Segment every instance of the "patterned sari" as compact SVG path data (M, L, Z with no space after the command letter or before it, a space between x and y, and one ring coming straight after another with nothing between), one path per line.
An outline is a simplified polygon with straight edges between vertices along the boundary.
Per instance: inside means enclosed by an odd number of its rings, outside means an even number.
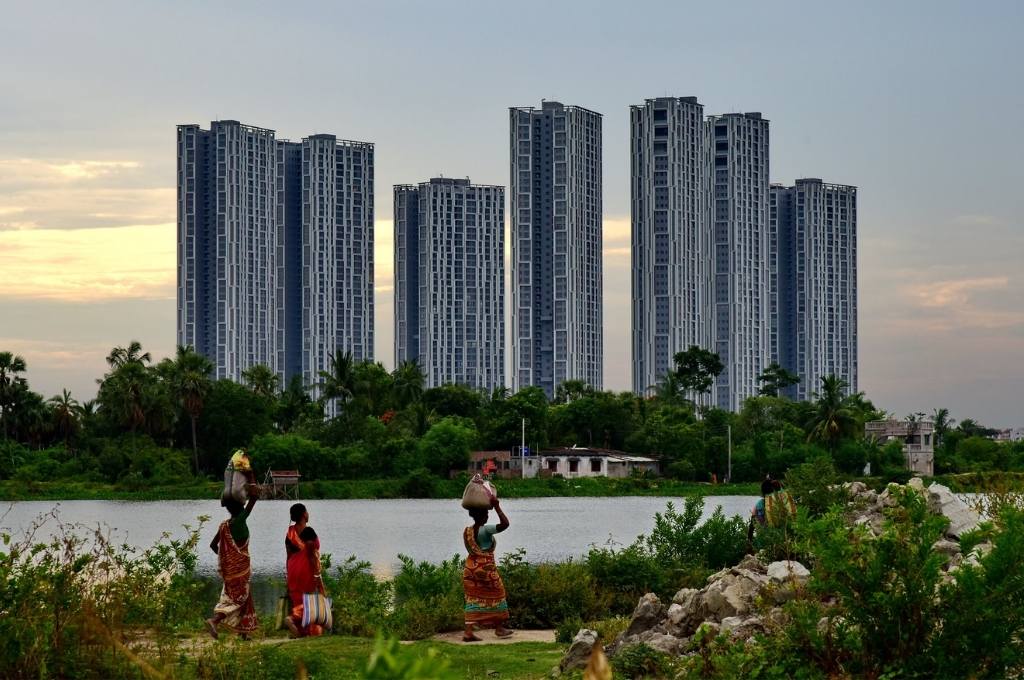
M224 618L221 623L236 633L249 633L260 627L254 608L250 586L251 566L247 539L241 546L237 546L231 534L230 521L224 521L219 528L220 539L218 548L219 570L224 583L220 599L214 609L215 614L223 614Z
M297 626L301 626L303 614L303 595L319 591L322 583L314 577L319 574L320 554L320 545L319 540L312 528L307 526L300 535L293 524L286 533L286 552L287 556L286 569L288 594L292 608L289 615L295 620ZM312 623L299 631L304 636L320 636L323 632L323 627Z
M465 623L483 627L497 627L508 621L509 615L506 599L506 592L495 562L494 553L496 546L496 541L489 550L482 550L477 543L475 527L467 527L464 531L464 543L468 553L463 572L463 584L465 596Z

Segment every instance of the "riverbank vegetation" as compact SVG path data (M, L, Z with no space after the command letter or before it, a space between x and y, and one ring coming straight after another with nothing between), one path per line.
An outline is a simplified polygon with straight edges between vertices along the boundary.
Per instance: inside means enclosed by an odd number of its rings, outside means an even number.
M861 475L867 464L880 481L907 478L899 443L879 444L863 437L863 423L888 415L833 376L822 377L813 401L797 402L778 396L795 377L773 365L762 375L763 395L749 398L737 414L706 406L717 365L714 355L695 348L676 357L676 366L647 396L597 391L578 381L565 381L550 402L539 388L483 393L456 384L427 389L416 362L404 362L391 373L375 362L358 362L340 350L332 357L331 368L309 385L296 378L284 387L265 365L246 370L244 384L212 378L212 364L188 347L179 347L174 357L155 362L136 341L112 350L95 399L82 402L66 391L49 399L33 391L24 376L26 362L8 352L0 352L0 492L4 498L138 498L199 497L214 490L226 460L235 447L249 447L256 469L298 469L306 481L301 492L308 498L453 497L451 472L466 470L471 450L509 450L521 443L524 420L526 445L535 452L549 446L590 446L658 457L668 481L627 480L509 483L509 495L557 495L685 494L689 486L673 487L674 482L704 484L731 476L731 482L755 482L768 473L777 478L796 465L826 456L843 476ZM936 473L981 475L1004 471L1024 473L1024 443L990 441L991 431L968 418L955 425L943 408L935 413Z

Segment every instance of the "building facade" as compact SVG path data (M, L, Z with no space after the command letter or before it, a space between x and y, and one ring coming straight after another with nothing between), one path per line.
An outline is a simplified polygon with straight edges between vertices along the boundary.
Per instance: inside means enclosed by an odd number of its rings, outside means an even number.
M603 386L602 175L602 115L579 107L544 101L540 109L526 107L510 109L511 211L512 387L515 391L527 386L541 386L550 399L564 380L582 380L598 390Z
M272 130L245 125L233 120L214 121L207 131L196 125L179 125L177 131L177 345L190 345L214 363L214 377L241 380L241 372L254 364L278 365L278 335L275 329L278 313L278 226L276 218L276 187L275 136Z
M373 359L374 309L374 210L373 203L374 171L374 147L370 143L339 140L332 135L315 135L302 140L301 211L301 284L302 288L301 367L304 384L310 385L317 382L319 372L331 370L330 357L338 350L349 351L356 362Z
M276 140L274 131L230 121L214 121L207 131L196 125L178 125L178 343L192 345L215 364L215 377L241 381L244 369L264 363L278 374L283 384L297 374L308 384L316 383L318 371L329 369L329 356L337 349L351 352L357 360L373 358L373 144L341 141L330 135L315 135L298 142Z
M857 188L852 186L823 183L819 178L798 179L792 187L772 185L770 196L770 220L773 250L774 293L772 319L774 355L784 368L800 376L801 381L783 393L794 399L807 400L818 389L822 376L835 375L846 381L850 394L858 391L857 274Z
M758 393L758 377L771 362L771 316L770 243L768 227L769 187L769 122L758 113L734 113L707 117L706 124L712 160L712 225L715 326L715 350L725 366L714 387L714 402L720 408L737 411L746 399Z
M880 420L865 423L865 437L882 444L896 439L902 443L907 469L912 473L925 476L934 476L934 423L929 420L912 421L896 420Z
M702 105L693 97L648 99L645 104L631 107L631 207L633 392L647 395L673 366L673 355L692 346L714 349L713 250L711 240L711 165Z
M505 386L504 187L471 184L469 179L435 178L417 185L399 185L394 188L395 259L395 364L415 359L426 376L427 388L452 383L490 390Z

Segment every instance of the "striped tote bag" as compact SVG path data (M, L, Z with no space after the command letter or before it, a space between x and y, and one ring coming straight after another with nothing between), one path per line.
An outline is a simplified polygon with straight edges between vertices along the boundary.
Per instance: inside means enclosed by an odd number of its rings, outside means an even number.
M331 629L333 625L332 604L333 600L318 592L303 594L303 611L301 624L304 628L312 624L317 624L322 626L327 629Z

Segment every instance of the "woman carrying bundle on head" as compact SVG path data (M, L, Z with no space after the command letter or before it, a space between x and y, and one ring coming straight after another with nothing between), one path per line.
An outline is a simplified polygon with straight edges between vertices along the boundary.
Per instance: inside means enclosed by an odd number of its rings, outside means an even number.
M509 527L509 520L502 510L498 499L492 495L489 500L490 507L497 512L499 524L488 524L488 507L480 507L480 502L468 502L469 490L469 486L463 502L474 521L473 525L465 528L463 535L464 543L468 554L463 571L463 583L465 599L465 621L464 642L481 641L474 633L474 628L494 628L497 637L511 636L513 631L506 628L509 616L505 589L495 561L496 535ZM475 478L470 484L478 483Z

